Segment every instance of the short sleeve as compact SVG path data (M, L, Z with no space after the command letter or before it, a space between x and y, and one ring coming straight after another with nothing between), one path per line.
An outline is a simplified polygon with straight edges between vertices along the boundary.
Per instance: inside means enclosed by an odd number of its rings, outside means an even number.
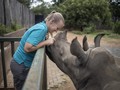
M45 39L46 34L45 30L37 29L36 29L32 31L26 41L27 42L33 45L34 46L38 45L39 43Z

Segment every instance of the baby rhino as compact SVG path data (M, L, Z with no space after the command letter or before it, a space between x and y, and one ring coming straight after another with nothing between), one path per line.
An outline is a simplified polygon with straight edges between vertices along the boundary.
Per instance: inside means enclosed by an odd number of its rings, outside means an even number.
M77 39L78 38L74 38L71 43L71 44L68 42L66 36L67 32L59 32L55 37L55 43L52 45L46 47L46 52L48 56L62 71L70 77L74 84L76 88L76 90L120 90L120 70L116 64L115 61L114 57L110 52L105 49L101 47L97 47L93 49L89 49L86 51L83 50L80 44ZM120 58L119 59L120 61Z

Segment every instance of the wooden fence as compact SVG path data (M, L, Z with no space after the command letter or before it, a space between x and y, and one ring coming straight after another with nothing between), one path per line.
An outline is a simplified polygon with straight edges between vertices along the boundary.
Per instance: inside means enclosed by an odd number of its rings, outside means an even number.
M46 60L45 51L45 47L42 47L44 48L39 48L41 49L37 50L36 54L32 63L32 65L29 72L23 88L22 90L47 90L47 73ZM0 90L14 90L14 87L10 88L9 86L8 88L7 81L6 66L5 58L4 47L4 42L11 42L11 52L12 56L13 56L15 48L14 44L17 40L18 42L22 39L21 38L15 37L0 37L1 52L2 62L3 79L4 83L4 87L1 87Z
M0 24L3 24L9 26L12 24L14 24L14 23L19 25L28 27L34 24L35 22L35 16L33 12L29 10L30 9L20 3L16 0L0 0Z

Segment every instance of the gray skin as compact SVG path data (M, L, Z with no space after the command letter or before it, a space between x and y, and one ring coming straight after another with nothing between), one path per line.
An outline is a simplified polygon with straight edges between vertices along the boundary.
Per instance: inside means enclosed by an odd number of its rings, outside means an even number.
M102 33L101 34L97 34L94 39L94 46L89 46L86 35L83 37L83 50L86 51L90 49L91 48L101 47L100 46L100 44L101 38L106 34ZM110 54L111 52L114 56L115 61L118 66L119 68L120 66L120 59L119 55L115 55L117 54L113 51L115 51L114 48L107 47L103 47L106 49L110 51Z
M120 90L120 70L115 63L114 56L109 53L106 49L99 47L92 49L90 49L86 51L83 50L80 44L76 38L72 40L71 44L67 41L66 36L67 32L61 32L55 36L55 40L56 40L54 44L46 47L46 52L48 56L58 67L60 69L66 74L70 77L74 84L76 88L76 90Z

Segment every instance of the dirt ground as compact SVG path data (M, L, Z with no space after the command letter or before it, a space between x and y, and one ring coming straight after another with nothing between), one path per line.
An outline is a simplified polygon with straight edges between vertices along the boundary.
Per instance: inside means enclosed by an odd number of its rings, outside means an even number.
M115 47L119 47L120 49L120 39L114 39L108 38L105 36L103 36L101 40L101 46L106 46ZM67 38L70 43L72 39L76 37L77 37L80 43L82 44L82 40L84 36L85 35L78 35L71 33L73 32L68 32L67 34ZM89 45L94 45L94 37L90 35L86 35L88 40Z
M118 48L119 50L119 52L116 53L120 53L120 43L120 39L113 39L107 38L104 36L101 40L101 46L104 47L104 46L114 48ZM52 89L55 90L76 90L72 82L68 76L66 75L64 75L63 78L64 78L66 82L58 88L56 89ZM85 35L77 35L70 32L68 32L67 35L68 42L71 42L73 38L74 39L76 36L81 44L82 46L82 40L84 36ZM94 44L94 40L93 42L94 38L95 37L88 35L87 35L89 46L93 46Z

